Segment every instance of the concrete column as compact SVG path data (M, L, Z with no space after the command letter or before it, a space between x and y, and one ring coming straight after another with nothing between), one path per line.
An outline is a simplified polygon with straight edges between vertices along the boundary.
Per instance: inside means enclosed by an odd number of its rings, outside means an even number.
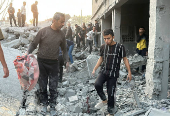
M101 39L100 37L101 41L101 45L104 44L104 41L102 33L104 29L110 29L111 27L111 23L108 18L104 19L101 19Z
M111 27L114 32L114 10L112 10L112 27Z
M104 19L101 19L101 35L100 40L101 38L100 42L101 40L101 45L104 44L103 34L102 33L104 29Z
M148 53L149 58L147 62L146 73L146 88L145 92L150 98L155 99L166 99L167 97L168 87L168 83L169 63L169 54L170 36L170 32L169 34L170 26L170 1L168 0L150 0L150 10L149 29L149 49Z
M115 30L113 30L115 34L115 41L119 43L120 43L120 37L121 39L120 35L120 31L121 19L121 7L114 9L114 13L113 11L114 17L113 15L114 19L114 21L113 19L114 23L113 28Z

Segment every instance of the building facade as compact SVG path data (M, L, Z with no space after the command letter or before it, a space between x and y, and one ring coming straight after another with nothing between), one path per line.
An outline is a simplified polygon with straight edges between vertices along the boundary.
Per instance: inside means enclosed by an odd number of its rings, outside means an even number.
M97 19L101 27L101 31L107 28L113 28L115 35L115 41L123 44L127 50L128 55L132 54L132 55L136 53L136 41L138 30L140 26L144 26L146 30L146 34L149 35L149 47L148 56L149 58L147 63L146 74L146 93L149 97L159 99L166 98L167 94L168 85L169 67L169 60L170 30L170 0L92 0L92 23ZM100 40L100 44L104 43L101 32Z

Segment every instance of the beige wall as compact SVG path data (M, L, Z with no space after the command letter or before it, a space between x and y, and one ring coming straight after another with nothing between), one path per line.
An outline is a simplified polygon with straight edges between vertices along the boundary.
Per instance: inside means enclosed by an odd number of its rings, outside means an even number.
M99 18L101 18L102 15L106 12L107 12L107 10L114 6L115 2L116 1L117 1L118 4L118 0L102 0L97 0L97 3L96 0L92 0L92 22L93 24L95 20Z

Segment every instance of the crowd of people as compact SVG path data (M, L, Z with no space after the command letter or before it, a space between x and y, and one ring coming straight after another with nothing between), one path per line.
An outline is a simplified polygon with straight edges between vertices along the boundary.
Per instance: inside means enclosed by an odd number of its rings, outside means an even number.
M93 26L92 23L89 23L87 27L84 22L82 26L83 27L81 27L76 24L75 25L75 35L77 47L79 49L81 46L84 49L88 47L89 49L89 53L91 54L93 43L94 40L95 50L97 50L98 46L98 45L100 30L99 24L97 20L95 20L95 24Z
M15 15L14 16L15 12L15 9L12 5L14 4L10 3L10 5L8 9L9 18L11 27L12 27L12 19L14 22L15 26L22 27L26 26L25 25L26 17L26 3L24 0L23 5L21 8L22 9L18 9L17 16L18 21L18 25L17 26ZM31 5L31 11L33 14L33 26L38 26L38 8L37 7L38 1L35 1L35 3Z
M62 83L63 67L64 64L67 70L69 66L73 61L72 52L76 42L78 50L81 46L84 48L89 47L89 52L91 55L93 43L93 40L95 48L99 47L98 44L98 36L101 30L100 29L99 24L96 19L94 27L91 23L86 27L85 22L81 27L75 24L75 36L72 30L71 25L68 21L67 27L60 29L64 26L65 20L65 15L58 12L54 14L52 22L50 26L43 28L39 31L34 39L30 45L26 54L27 55L32 53L37 47L39 44L39 47L37 55L37 59L39 66L40 73L38 82L39 88L36 93L39 102L40 112L43 115L45 115L47 111L47 106L50 106L50 112L53 116L57 115L57 111L55 108L56 104L57 94L58 81ZM114 112L115 104L115 93L117 78L119 77L119 73L121 60L122 58L128 71L127 80L131 81L132 77L129 63L126 57L126 52L125 47L121 44L114 41L114 33L112 29L105 29L102 33L105 44L101 45L99 53L100 57L97 63L92 72L93 76L100 65L101 67L98 77L95 82L95 88L98 94L102 101L101 103L97 103L95 107L99 109L108 104L108 110L109 114L106 116L114 116L115 110ZM148 53L148 38L145 33L145 28L140 26L139 31L139 35L137 41L137 52L139 55L146 56ZM1 46L0 47L0 60L2 64L4 72L4 78L9 76L9 72L6 64ZM21 17L24 17L22 20L25 21L25 8L26 3L24 1L21 11ZM14 10L11 3L9 13L10 17L14 19ZM104 94L103 89L103 85L106 81L107 85L107 91L108 97ZM36 3L32 6L35 17L38 17L38 13L35 6L33 6L38 4ZM47 90L47 84L49 87L50 97L48 97ZM143 65L142 70L146 69ZM75 37L76 41L74 44L74 38ZM24 21L20 24L24 25Z

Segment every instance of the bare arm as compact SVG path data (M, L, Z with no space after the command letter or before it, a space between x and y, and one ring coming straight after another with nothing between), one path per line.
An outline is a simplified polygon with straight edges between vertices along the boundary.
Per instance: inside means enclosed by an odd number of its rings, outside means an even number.
M95 72L101 64L103 61L103 57L100 57L96 65L93 70L92 75L96 74L95 73Z
M1 47L1 43L0 46L0 60L3 67L4 72L4 76L3 77L5 78L9 76L9 71L4 57L3 51Z
M124 62L126 67L128 71L128 75L127 80L131 81L132 77L131 75L131 71L128 59L126 58L128 57L123 57Z
M29 46L27 53L27 54L31 54L37 47L37 46L40 42L42 34L41 29L37 34L33 41L32 42Z

